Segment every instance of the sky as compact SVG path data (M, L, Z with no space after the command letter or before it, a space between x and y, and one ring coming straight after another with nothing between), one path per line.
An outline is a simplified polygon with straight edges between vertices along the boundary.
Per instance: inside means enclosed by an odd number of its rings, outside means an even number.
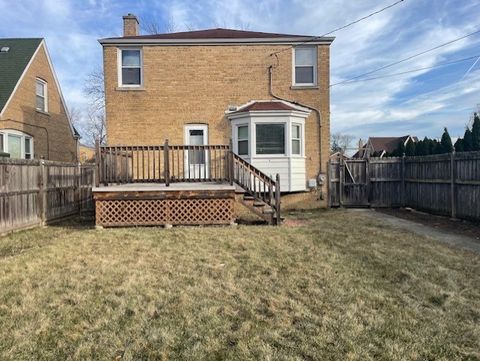
M141 24L156 22L160 31L181 31L220 27L257 31L311 35L321 35L393 3L395 0L308 0L234 0L224 1L204 0L190 1L157 0L0 0L0 37L45 37L46 42L68 106L82 111L86 109L87 101L83 89L89 73L102 66L102 51L97 39L122 35L122 15L133 13L139 17ZM445 126L453 137L462 135L471 116L480 103L480 61L468 72L476 59L402 75L331 86L331 130L365 139L369 136L396 136L411 134L419 136L440 137ZM331 48L331 85L365 73L480 29L480 8L478 0L405 0L400 4L334 34L336 38ZM480 55L480 33L398 65L370 75L377 77L440 64Z

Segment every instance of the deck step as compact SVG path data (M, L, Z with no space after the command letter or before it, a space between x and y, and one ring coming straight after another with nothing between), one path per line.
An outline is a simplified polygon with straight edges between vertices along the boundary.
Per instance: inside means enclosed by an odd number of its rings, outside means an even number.
M264 207L266 204L262 202L254 202L253 205L255 207Z
M246 200L255 200L255 197L248 195L244 195L243 199Z

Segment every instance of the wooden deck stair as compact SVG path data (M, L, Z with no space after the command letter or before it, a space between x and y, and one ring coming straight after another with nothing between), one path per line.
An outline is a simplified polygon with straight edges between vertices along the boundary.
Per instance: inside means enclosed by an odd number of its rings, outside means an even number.
M272 225L277 225L281 224L280 204L280 180L278 174L275 180L250 164L231 151L231 164L233 164L232 175L231 179L237 184L245 190L245 192L240 202L244 206L252 212Z

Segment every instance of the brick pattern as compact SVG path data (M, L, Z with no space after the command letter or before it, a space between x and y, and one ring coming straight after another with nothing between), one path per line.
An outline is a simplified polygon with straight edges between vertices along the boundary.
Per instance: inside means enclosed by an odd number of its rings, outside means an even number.
M127 145L140 144L162 144L166 137L173 144L184 144L184 125L190 123L205 123L209 125L209 144L227 144L231 136L231 130L229 122L225 115L228 105L240 105L254 99L270 99L268 69L269 65L274 65L273 78L273 90L276 95L320 109L321 117L321 127L314 111L306 120L305 140L307 179L316 178L319 172L325 173L329 152L329 131L330 127L329 114L329 45L318 45L318 87L306 89L292 89L292 51L288 50L278 54L278 60L269 54L277 50L285 48L285 45L224 45L220 46L143 46L144 70L144 88L137 90L118 89L117 68L117 48L113 46L104 46L104 60L108 141L110 145L123 144Z
M34 137L34 157L58 161L70 162L76 160L77 152L77 145L70 128L60 94L49 66L47 56L43 45L42 45L10 102L4 112L0 124L0 129L15 129L26 133ZM46 80L48 91L48 114L40 112L35 109L36 99L36 77ZM50 156L47 158L47 138L45 130L37 127L18 123L17 122L32 124L38 126L47 128L50 147ZM8 121L8 119L14 119L16 122Z

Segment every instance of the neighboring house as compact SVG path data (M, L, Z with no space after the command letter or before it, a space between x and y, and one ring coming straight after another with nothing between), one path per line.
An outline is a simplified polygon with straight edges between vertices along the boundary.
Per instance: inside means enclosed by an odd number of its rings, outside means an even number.
M77 141L80 137L71 124L62 94L44 40L40 38L33 39L0 39L0 150L10 154L10 158L30 159L37 158L69 162L77 160Z
M153 35L139 35L139 24L136 17L130 14L124 17L124 37L100 39L104 56L107 137L109 145L160 145L168 138L170 144L227 144L233 139L233 151L268 175L280 174L282 192L305 192L323 186L329 154L330 111L329 106L329 48L334 38L221 29L213 29Z
M359 144L359 150L354 154L352 158L360 158L379 157L381 158L388 154L393 152L398 149L400 143L403 143L405 147L409 140L413 140L411 141L416 142L419 140L416 136L406 135L401 137L369 137L368 141L363 145Z
M79 145L79 155L78 159L80 163L93 163L95 160L95 148L81 143Z

